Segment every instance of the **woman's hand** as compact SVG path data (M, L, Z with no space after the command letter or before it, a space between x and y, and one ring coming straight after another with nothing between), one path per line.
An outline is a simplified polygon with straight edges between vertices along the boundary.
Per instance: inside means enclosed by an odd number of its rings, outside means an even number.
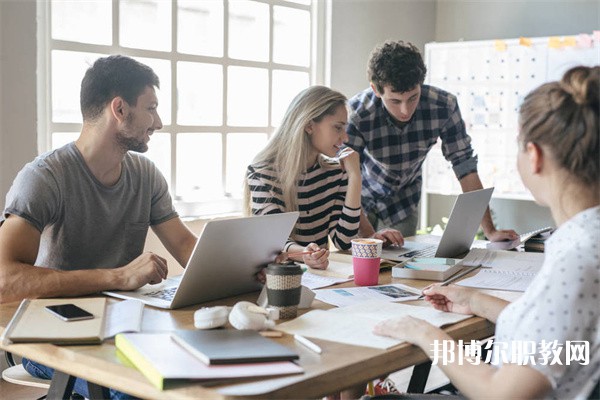
M304 252L310 252L310 254L306 254L302 255L302 261L307 265L312 268L325 270L328 266L328 261L329 251L325 249L320 248L316 243L311 243L305 247Z
M382 336L386 336L416 344L420 344L419 340L432 335L437 335L442 330L423 320L409 316L404 316L399 318L385 320L380 322L374 327L373 332L378 335Z
M338 157L342 170L346 171L348 175L349 179L354 177L360 178L361 174L360 167L360 158L359 154L352 149L347 147L340 152Z
M441 284L436 284L426 287L423 291L426 301L430 302L435 309L447 312L451 312L463 314L473 314L471 307L471 300L476 291L475 290L454 285L445 286L441 286Z

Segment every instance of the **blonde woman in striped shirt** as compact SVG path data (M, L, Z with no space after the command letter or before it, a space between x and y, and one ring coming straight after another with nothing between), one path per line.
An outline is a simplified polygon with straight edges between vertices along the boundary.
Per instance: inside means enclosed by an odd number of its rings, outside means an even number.
M246 213L258 215L294 211L300 211L299 219L284 249L286 253L311 252L290 258L305 263L314 268L325 269L328 265L328 246L329 238L338 249L350 249L350 240L357 235L361 209L361 181L359 155L343 145L349 139L346 133L347 115L346 96L325 86L313 86L297 94L288 108L280 125L265 148L255 157L252 164L248 167L245 185L245 201Z

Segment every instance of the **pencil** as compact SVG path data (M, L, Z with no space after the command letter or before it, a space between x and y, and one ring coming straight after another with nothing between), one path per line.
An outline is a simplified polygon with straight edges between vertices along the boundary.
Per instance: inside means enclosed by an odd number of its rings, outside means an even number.
M312 254L315 251L306 251L302 252L295 252L287 253L287 257L292 257L296 256Z
M481 263L480 265L469 267L463 270L457 274L451 277L442 283L441 286L447 286L452 283L470 273L482 267ZM418 299L422 299L426 296L423 294L418 297Z

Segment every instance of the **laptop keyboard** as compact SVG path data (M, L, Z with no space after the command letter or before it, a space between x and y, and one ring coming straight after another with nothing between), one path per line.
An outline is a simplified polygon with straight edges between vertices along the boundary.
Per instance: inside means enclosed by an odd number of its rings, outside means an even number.
M170 287L172 288L168 288L151 292L144 294L146 296L160 299L168 301L172 300L177 289L177 287Z
M403 254L403 257L434 257L437 249L437 246L430 246L422 249L416 250Z

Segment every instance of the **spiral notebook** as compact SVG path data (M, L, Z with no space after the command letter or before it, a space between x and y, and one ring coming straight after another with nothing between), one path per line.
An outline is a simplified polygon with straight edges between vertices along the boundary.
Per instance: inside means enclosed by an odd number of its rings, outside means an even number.
M481 265L482 267L477 274L472 277L463 280L456 284L463 286L485 289L489 289L524 292L536 276L542 265L544 260L544 253L519 252L498 250L480 249L472 249L462 262L463 265L470 266Z

